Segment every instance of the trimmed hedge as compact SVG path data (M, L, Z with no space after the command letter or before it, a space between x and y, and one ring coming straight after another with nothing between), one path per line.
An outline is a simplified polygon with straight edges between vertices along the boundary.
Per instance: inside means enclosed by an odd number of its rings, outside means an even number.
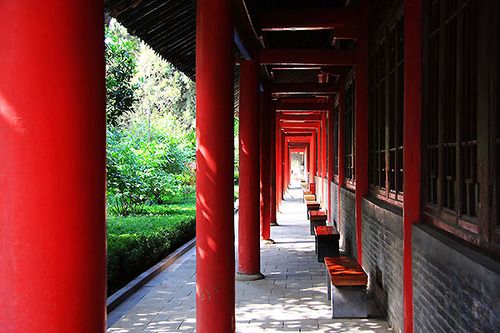
M151 216L108 217L108 246L107 250L108 270L108 296L125 285L137 276L151 267L170 253L190 239L195 236L195 206L191 205L173 205L145 207L146 213L157 215Z

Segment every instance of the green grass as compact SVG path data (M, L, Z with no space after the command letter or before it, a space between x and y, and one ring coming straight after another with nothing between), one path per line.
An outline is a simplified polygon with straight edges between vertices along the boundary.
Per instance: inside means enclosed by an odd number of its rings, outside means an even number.
M239 197L239 185L234 185L234 200L238 199Z
M141 215L174 215L191 214L195 214L195 201L179 204L159 205L155 205L147 206L143 207Z
M124 217L112 216L108 218L107 236L108 240L108 294L111 294L148 269L195 235L195 204L193 199L187 202L180 204L145 206L142 211L141 215Z

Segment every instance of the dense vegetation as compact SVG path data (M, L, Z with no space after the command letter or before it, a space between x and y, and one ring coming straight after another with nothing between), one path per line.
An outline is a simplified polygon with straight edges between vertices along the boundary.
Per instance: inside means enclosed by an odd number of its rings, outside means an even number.
M142 42L129 34L116 21L111 20L106 30L107 136L107 191L108 213L108 292L112 293L157 262L177 247L194 236L195 224L195 203L194 196L195 174L195 133L194 129L195 109L194 83L161 58Z
M194 203L192 200L182 204L145 206L142 215L123 217L108 217L108 293L113 293L135 277L155 264L164 257L187 240L193 237L195 230L195 210Z

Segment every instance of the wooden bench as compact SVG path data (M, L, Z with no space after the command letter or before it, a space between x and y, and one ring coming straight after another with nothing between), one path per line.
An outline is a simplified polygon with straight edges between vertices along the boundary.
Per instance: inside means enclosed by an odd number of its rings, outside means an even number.
M327 213L323 210L312 210L308 212L309 216L310 226L310 231L311 235L314 235L314 227L319 226L326 226L327 217Z
M304 202L313 201L317 200L316 199L316 196L313 194L304 194L303 199L304 197Z
M307 213L307 217L309 220L309 213L312 211L316 211L320 209L320 203L315 201L306 201Z
M367 304L366 289L368 278L363 269L355 259L350 257L340 256L342 257L325 257L324 261L326 269L327 290L328 298L331 299L332 313L332 318L367 318Z
M315 247L318 259L318 262L323 262L324 257L339 257L339 242L340 234L334 226L317 226L314 228L315 240Z

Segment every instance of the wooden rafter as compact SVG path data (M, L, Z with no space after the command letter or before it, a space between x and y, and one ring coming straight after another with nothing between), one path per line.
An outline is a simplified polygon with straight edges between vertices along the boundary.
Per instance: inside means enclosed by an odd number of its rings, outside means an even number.
M307 65L312 66L347 66L355 64L355 53L350 50L335 50L313 49L266 49L260 51L259 62L264 65L299 66Z
M357 25L359 11L355 8L334 8L328 9L323 8L319 9L284 10L267 10L262 12L260 18L261 31L312 30L320 30L333 29L337 27Z

